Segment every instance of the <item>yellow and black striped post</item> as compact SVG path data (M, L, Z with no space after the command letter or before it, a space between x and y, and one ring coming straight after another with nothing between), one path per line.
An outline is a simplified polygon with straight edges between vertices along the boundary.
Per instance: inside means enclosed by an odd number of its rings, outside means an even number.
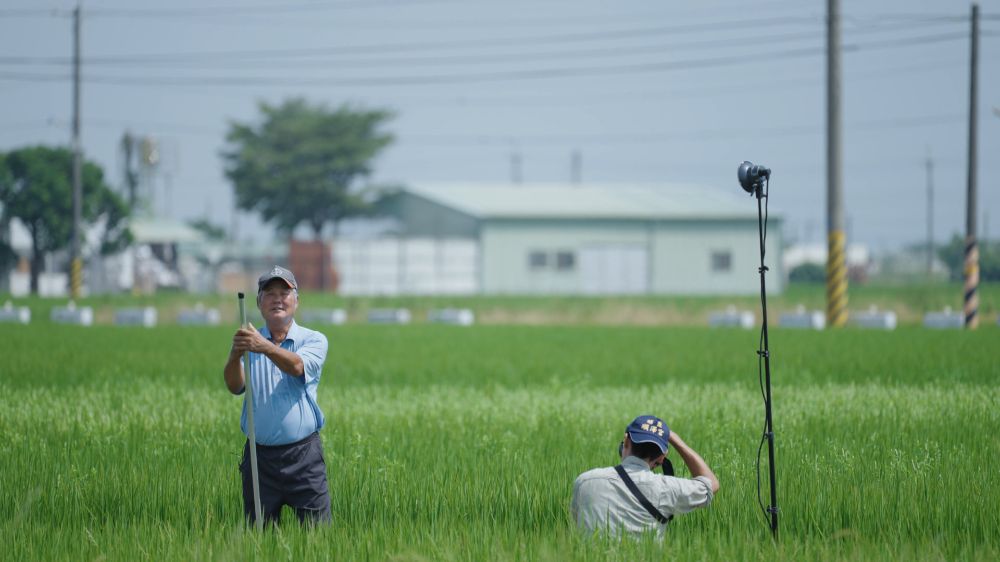
M841 72L840 13L839 0L827 0L828 15L827 20L827 217L828 253L826 270L827 278L827 327L843 327L847 320L847 275L845 253L846 244L843 195L841 170L842 166L841 141L841 93L840 78Z
M979 282L979 255L977 242L975 237L967 237L965 247L964 278L965 278L964 293L964 324L967 329L976 329L978 326L978 297L977 290Z
M978 325L978 301L977 290L979 282L979 255L977 241L976 217L977 209L977 135L976 123L978 60L978 23L979 17L978 4L972 4L970 43L970 83L968 138L966 223L964 274L964 324L966 329L976 329Z
M79 257L74 257L71 263L70 280L71 298L77 301L80 297L82 282L82 259Z
M831 327L841 327L845 325L847 320L847 291L848 281L846 271L845 244L845 236L843 231L835 230L829 234L828 241L827 286L827 325Z

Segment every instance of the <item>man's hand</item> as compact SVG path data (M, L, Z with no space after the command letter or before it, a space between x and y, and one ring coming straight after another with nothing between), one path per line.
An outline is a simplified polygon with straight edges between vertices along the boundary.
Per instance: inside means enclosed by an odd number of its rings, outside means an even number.
M243 385L242 367L240 359L244 352L248 351L265 355L283 372L292 376L302 377L305 372L303 361L296 353L285 349L263 337L252 325L248 323L248 328L241 328L233 335L233 341L226 369L227 384L232 392L237 393L242 391Z
M686 447L686 444L675 431L671 430L669 434L668 440L669 444L676 448Z
M240 355L247 351L258 353L266 353L274 350L275 346L273 343L266 339L248 322L248 328L241 328L234 334L231 354Z

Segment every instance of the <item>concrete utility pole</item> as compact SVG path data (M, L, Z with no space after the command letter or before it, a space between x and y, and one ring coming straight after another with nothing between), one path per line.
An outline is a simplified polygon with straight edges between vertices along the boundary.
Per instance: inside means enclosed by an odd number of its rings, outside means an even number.
M968 148L967 191L965 255L964 274L965 279L964 290L964 320L966 329L976 329L978 325L978 297L977 292L979 281L979 259L976 235L976 169L977 143L976 126L977 104L978 42L978 27L979 11L978 4L973 3L971 17L970 78Z
M926 167L927 195L927 273L929 277L933 274L934 252L933 217L933 161L929 149L925 163Z
M522 169L522 158L520 152L515 150L515 151L511 153L510 160L511 172L511 182L515 184L519 184L523 182Z
M827 24L827 226L828 234L827 287L827 324L832 327L843 327L847 319L847 292L848 284L846 272L843 194L841 172L842 168L841 145L841 114L840 19L839 0L827 0L828 13Z
M582 155L580 149L575 149L571 155L571 183L577 185L581 184L582 178Z
M74 43L73 64L73 101L72 146L73 155L72 172L73 196L73 231L71 252L72 256L70 274L71 299L79 299L82 281L82 259L81 255L82 235L81 217L82 213L82 185L80 121L81 55L80 51L81 19L80 5L78 3L73 12L73 39Z

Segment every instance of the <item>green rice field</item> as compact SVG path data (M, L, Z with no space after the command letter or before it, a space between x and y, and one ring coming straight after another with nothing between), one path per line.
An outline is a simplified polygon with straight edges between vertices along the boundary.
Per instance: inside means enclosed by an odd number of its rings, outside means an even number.
M908 325L890 333L850 329L807 332L773 329L771 337L781 537L773 542L757 503L755 460L764 415L756 363L757 332L686 327L588 326L370 326L359 324L324 328L331 345L318 397L328 419L322 434L333 503L333 524L304 530L289 511L280 527L259 534L243 524L238 465L243 438L239 430L240 399L227 393L220 374L234 328L61 326L38 323L25 327L0 324L0 542L4 560L772 560L1000 560L1000 328L986 324L977 332L931 331ZM616 463L616 448L625 425L640 412L660 415L706 459L722 483L712 507L674 520L662 545L646 540L610 540L578 536L568 514L572 481L582 470Z

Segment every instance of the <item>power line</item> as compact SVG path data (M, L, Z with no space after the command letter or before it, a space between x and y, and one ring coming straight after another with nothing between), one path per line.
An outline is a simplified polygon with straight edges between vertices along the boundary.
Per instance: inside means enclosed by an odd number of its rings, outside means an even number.
M214 6L204 6L181 8L135 8L121 7L91 8L85 11L85 15L89 17L120 18L175 18L232 17L260 15L270 16L314 12L366 9L398 8L419 5L455 3L459 0L361 0L329 2L325 1L270 4Z
M430 135L400 136L401 141L416 141L422 145L463 146L475 144L482 145L508 146L513 139L519 144L543 145L548 144L563 145L569 143L602 144L639 144L670 141L687 141L710 140L721 138L755 138L759 136L782 137L804 136L822 133L826 129L821 125L797 125L793 126L748 129L729 127L669 133L603 133L581 134L507 135ZM965 114L939 114L922 116L861 121L850 124L851 128L861 131L879 131L930 126L953 123L961 124Z
M48 9L44 8L0 8L0 17L5 18L28 18L51 17L68 17L72 16L72 11L63 9L53 8Z
M160 55L97 56L84 59L87 66L159 66L177 64L189 68L210 68L222 65L229 69L242 61L244 67L264 64L267 59L292 57L304 59L274 61L268 64L280 64L282 68L335 64L342 67L359 66L363 67L424 64L482 64L492 62L521 62L527 59L531 61L586 57L621 57L636 54L650 54L660 50L674 51L699 48L740 47L820 39L815 32L806 31L723 39L701 39L685 42L610 48L594 48L544 53L537 52L476 54L463 52L457 55L409 56L403 58L319 59L303 57L332 56L344 54L345 49L365 49L365 47L346 47L299 50L293 54L283 50L269 52L261 51L248 57L223 56L219 58L211 53ZM47 65L62 66L72 63L67 57L41 57L8 56L0 58L0 64L13 65ZM906 30L915 26L907 25L890 29L872 28L858 31L864 33ZM403 53L412 53L414 45L404 45ZM480 41L467 44L471 46L483 46ZM388 45L378 45L379 50L385 50ZM629 30L631 37L636 37L635 30ZM610 37L621 38L620 34L616 33ZM509 46L509 42L504 39L503 46ZM655 29L658 34L663 30Z
M748 60L757 61L812 57L826 53L824 47L808 47L766 52L711 57L696 59L572 67L555 67L456 74L427 74L400 76L356 77L328 76L322 77L200 76L122 76L89 74L85 79L88 83L126 85L193 86L364 86L430 85L518 80L551 79L556 78L658 73L679 70L692 70L737 65L746 65ZM924 45L966 38L964 33L951 33L844 45L844 52L867 51L910 45ZM61 74L19 73L0 73L0 79L28 81L58 81L66 78Z
M478 38L470 40L446 40L419 42L391 43L382 42L360 45L313 48L262 49L173 53L154 53L135 55L90 56L87 63L129 62L200 61L209 59L225 61L244 58L272 58L329 55L394 53L463 48L475 48L495 46L507 47L512 46L561 44L585 41L616 40L632 40L639 37L681 35L716 30L751 28L760 25L773 26L817 22L815 18L780 17L730 21L704 24L665 26L649 26L626 28L609 31L593 31L496 38ZM54 57L47 60L61 60L61 57Z
M465 53L452 55L414 56L401 58L339 59L334 58L264 61L255 56L248 60L230 59L192 58L192 60L123 60L89 59L84 62L90 66L140 66L147 69L151 65L178 64L185 68L213 68L217 67L232 68L234 64L245 63L242 67L268 64L282 67L312 65L361 66L365 67L425 64L479 64L495 62L517 62L588 57L618 57L639 54L657 54L659 49L682 50L693 48L738 47L762 44L779 44L785 42L816 39L815 32L801 32L781 35L757 36L728 40L700 40L683 43L659 45L645 45L613 48L581 49L569 51L473 54ZM70 62L64 57L0 57L0 64L15 65L32 64L64 66ZM311 56L324 55L324 49L311 54L302 53L295 56Z
M403 8L433 4L459 4L462 0L369 0L343 1L325 2L321 1L271 4L216 6L204 6L180 8L118 8L108 7L88 10L89 15L105 17L154 18L177 18L230 17L248 15L263 15L268 16L294 14L309 12L364 9ZM572 0L564 2L556 0L527 0L523 3L535 5L542 4L572 4L575 8L578 3ZM791 4L787 2L770 2L777 5ZM508 4L514 3L508 0Z
M659 102L696 97L723 96L727 95L746 96L748 92L727 86L662 90L620 91L601 93L586 91L568 100L566 96L540 95L489 98L460 96L456 97L420 97L395 95L390 99L368 102L373 106L438 106L452 108L483 107L534 107L550 105L567 106L592 105L650 100ZM917 63L883 67L873 70L848 72L850 81L863 81L873 79L886 79L905 74L917 72L924 74L930 71L947 70L965 71L965 67L955 66L965 61L950 58L933 60L923 59ZM783 88L818 87L814 76L800 73L795 78L785 73L783 77L770 80L769 85Z
M773 137L794 137L818 134L824 130L821 125L795 125L767 128L755 128L751 131L732 127L694 130L668 133L605 133L533 134L481 134L399 135L400 142L415 142L430 146L509 146L512 140L524 145L562 145L571 143L623 145L676 141L699 141L723 138L744 138L762 135ZM166 134L218 136L223 135L222 129L203 126L174 123L138 122L131 120L100 118L84 119L88 128L122 129L131 127ZM856 131L883 131L962 123L965 114L936 114L930 115L880 119L849 123L848 127ZM69 126L68 121L50 118L35 123L35 128L51 127L64 128ZM4 130L15 127L26 129L31 127L32 121L23 121L3 125Z

